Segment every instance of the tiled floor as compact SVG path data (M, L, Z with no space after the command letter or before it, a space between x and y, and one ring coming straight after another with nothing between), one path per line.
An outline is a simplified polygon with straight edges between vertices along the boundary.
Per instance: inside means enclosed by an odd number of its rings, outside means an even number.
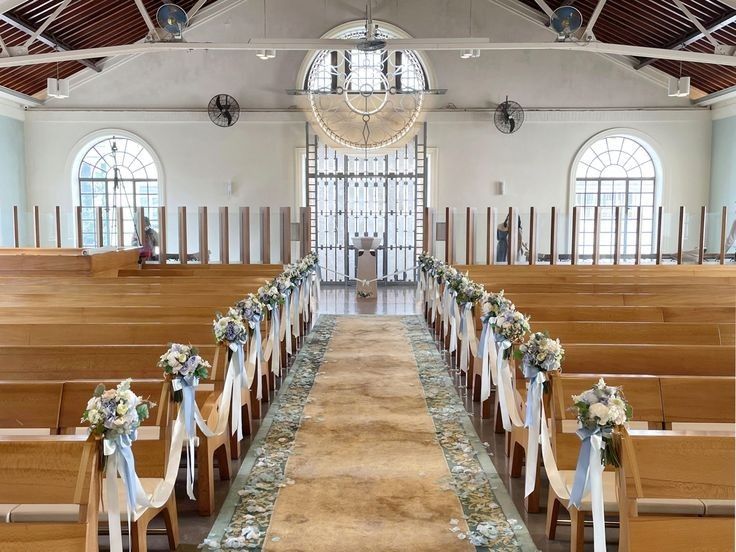
M493 420L481 420L478 403L473 403L466 389L459 387L460 382L456 381L474 426L482 441L486 442L497 471L502 478L536 545L544 552L561 552L569 550L569 525L558 526L557 540L551 542L545 538L545 513L527 514L524 508L523 493L524 479L510 479L503 435L494 434ZM396 286L380 287L375 301L357 300L354 287L323 285L319 312L327 314L364 314L397 315L417 313L415 288L411 286ZM180 551L193 552L207 535L216 517L202 517L197 514L195 504L181 498L178 502L181 537ZM220 507L229 489L227 482L216 481L216 510ZM152 550L167 550L165 536L150 536L148 547ZM616 529L608 529L609 550L615 550ZM592 550L592 528L588 527L586 531L586 548ZM541 505L546 504L547 487L543 475ZM177 486L178 497L185 496L185 488ZM235 473L240 466L240 460L233 467ZM248 443L244 443L243 456L248 449ZM264 405L264 417L269 405ZM162 526L154 523L154 527Z

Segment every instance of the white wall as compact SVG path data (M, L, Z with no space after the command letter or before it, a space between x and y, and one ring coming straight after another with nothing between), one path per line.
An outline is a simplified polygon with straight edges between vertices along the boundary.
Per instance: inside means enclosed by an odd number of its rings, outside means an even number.
M26 211L26 204L24 146L24 114L21 109L0 101L0 246L13 246L13 206L18 206L22 214ZM25 228L21 228L19 233L21 238L25 237Z
M26 118L27 200L49 212L55 204L70 210L74 202L71 180L73 149L86 135L104 128L119 128L139 135L155 149L165 169L165 203L169 206L295 205L301 177L295 169L295 151L304 145L304 114L279 112L303 99L285 95L284 89L293 88L303 53L279 53L276 59L265 63L249 53L184 52L136 57L91 77L81 75L69 99L48 101L48 106L62 111L29 111ZM507 95L525 106L548 109L530 113L521 131L511 136L502 135L492 126L489 113L430 113L429 118L429 145L438 149L436 206L472 206L567 207L570 165L579 147L593 135L609 128L632 128L651 137L665 166L663 204L668 212L683 204L692 210L708 200L711 124L709 111L670 109L690 105L686 99L668 99L664 88L649 78L601 56L580 52L486 52L478 59L463 62L455 52L431 52L429 56L436 79L433 86L449 88L448 94L434 99L436 107L451 104L459 108L492 107ZM361 16L364 0L267 0L267 37L316 37L339 24ZM404 0L382 3L375 15L419 37L469 36L469 0ZM548 31L486 1L473 0L472 34L502 41L553 40ZM263 36L263 3L247 1L188 33L188 40L240 41ZM162 112L169 107L204 107L214 93L232 93L245 108L274 108L275 113L245 113L233 129L220 129L211 124L204 113ZM492 183L501 179L507 183L507 195L495 197ZM234 181L234 197L225 196L225 181ZM130 108L134 111L102 112L100 107ZM160 112L135 113L135 108L158 108ZM593 108L561 112L554 108Z

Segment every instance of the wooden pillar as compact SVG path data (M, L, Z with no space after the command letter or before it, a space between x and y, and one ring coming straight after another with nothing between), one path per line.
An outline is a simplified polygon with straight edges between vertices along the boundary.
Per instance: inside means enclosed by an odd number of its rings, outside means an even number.
M445 207L445 262L449 264L454 264L453 238L454 240L453 231L453 227L454 209L450 207Z
M537 222L537 214L535 208L532 206L530 209L529 242L528 245L528 265L535 265L537 260L536 259L537 254L536 251L536 244Z
M509 207L508 216L508 236L507 240L508 248L508 254L507 258L509 266L515 264L516 260L516 254L518 230L518 224L515 218L515 215L513 207Z
M60 206L55 206L55 240L57 248L61 248L62 244L61 221Z
M219 208L219 237L220 259L220 264L229 264L229 213L227 205Z
M663 207L659 205L658 210L657 232L656 243L656 264L661 264L662 260L662 244L663 222Z
M199 207L199 222L198 226L199 236L199 248L200 264L209 264L208 235L208 214L206 205Z
M104 243L103 228L103 207L97 207L95 211L95 243L97 248L103 247ZM142 234L138 235L142 237ZM139 238L139 244L141 241Z
M13 205L13 241L15 249L20 247L19 232L19 209L17 205ZM81 221L80 224L81 227Z
M641 264L641 247L642 239L641 241L642 231L642 211L641 206L637 206L636 223L636 230L635 263L637 265Z
M34 244L35 248L41 248L40 237L40 215L39 206L35 205L33 209L33 216L34 238Z
M593 250L592 265L598 265L600 261L600 251L599 253L600 245L600 206L594 206L594 217L593 240Z
M557 224L558 220L556 208L554 205L551 209L550 230L550 265L557 265Z
M466 207L466 260L465 265L475 265L475 210L470 207Z
M727 206L722 206L721 221L721 234L720 239L719 262L721 265L725 264L726 252L725 246L727 234Z
M261 264L270 264L270 207L261 207L260 212L260 240Z
M699 233L698 258L698 264L702 265L704 261L705 249L705 239L706 221L707 215L705 206L701 206Z
M125 247L124 217L124 208L120 205L117 209L116 217L117 221L117 237L118 247Z
M250 207L240 207L240 215L239 219L240 229L240 262L243 264L250 264L251 260L250 245Z
M683 256L684 229L685 217L685 207L681 205L679 211L678 232L677 255L677 263L678 265L682 264Z
M181 205L178 209L178 224L179 246L179 255L181 264L187 264L188 260L187 233L187 222L186 207Z
M435 243L435 225L436 217L434 208L425 208L425 217L424 222L425 226L424 239L424 250L430 255L434 255Z
M495 233L495 219L493 207L487 207L486 214L486 235L487 239L486 246L486 264L491 266L495 261L496 246Z
M572 215L572 237L571 264L574 265L578 264L578 242L577 238L578 230L578 207L574 205Z
M82 248L83 246L82 218L82 207L77 205L76 210L75 224L76 226L76 238L77 248Z
M282 207L280 210L280 227L281 249L281 264L289 264L291 261L291 243L292 239L291 234L291 207Z
M617 266L620 262L621 256L621 207L616 205L614 213L614 245L613 264Z
M167 230L166 209L163 205L158 207L159 231L159 264L167 264Z
M311 225L310 216L311 212L309 207L300 207L299 215L300 221L300 257L303 258L310 252L312 246L311 243Z

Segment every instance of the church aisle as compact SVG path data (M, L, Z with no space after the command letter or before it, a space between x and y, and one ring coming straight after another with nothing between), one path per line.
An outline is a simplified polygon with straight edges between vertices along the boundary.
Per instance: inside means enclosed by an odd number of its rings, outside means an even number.
M486 455L484 467L476 454L485 455L474 433L441 359L419 317L353 316L332 317L323 315L294 367L288 383L273 408L253 458L246 462L206 543L213 549L247 548L274 551L471 551L477 549L507 550L534 549L525 527L518 522L518 514L499 482Z

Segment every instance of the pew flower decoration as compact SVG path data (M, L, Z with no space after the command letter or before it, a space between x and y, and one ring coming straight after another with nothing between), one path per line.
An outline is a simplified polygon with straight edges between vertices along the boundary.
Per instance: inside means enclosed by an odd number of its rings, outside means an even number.
M425 252L422 252L418 258L418 263L421 270L430 276L434 276L438 268L443 265L442 261L433 256L432 256Z
M215 339L218 344L242 344L246 343L248 336L248 332L243 321L236 310L231 307L228 311L227 315L222 315L216 312L216 319L213 323L213 328Z
M235 304L234 309L238 316L253 329L258 326L263 318L264 311L266 307L259 299L257 295L250 293L246 297Z
M503 312L508 310L513 311L515 310L515 305L508 299L504 295L504 289L497 293L486 292L480 300L482 312L482 318L483 322L495 322L495 319Z
M278 286L275 280L274 281L268 282L257 290L258 300L266 307L268 311L272 311L280 306L284 304L285 298Z
M285 275L281 274L273 281L273 285L275 285L280 293L284 295L291 292L295 287L291 280Z
M461 280L453 282L453 288L456 292L456 300L459 305L474 304L478 302L483 296L485 292L483 285L474 282L468 279L465 275Z
M513 349L514 345L520 345L523 341L526 334L530 332L529 318L520 312L515 310L508 309L503 311L498 315L493 323L496 341L507 342L509 345L504 351L505 358L511 358L511 352Z
M164 377L171 381L173 392L173 401L183 402L183 387L196 387L201 379L206 379L211 365L204 359L200 357L196 348L188 345L174 343L160 358L158 366L164 370Z
M136 395L131 389L131 379L125 379L113 389L106 389L102 383L95 388L93 396L88 402L82 416L81 421L89 424L89 430L92 435L110 441L118 441L122 439L131 442L135 440L137 430L141 423L149 417L151 409L157 405Z
M525 378L530 379L534 378L539 372L548 372L559 371L561 368L561 363L564 357L564 350L561 345L559 339L552 339L546 333L538 332L533 332L527 342L521 344L516 354L516 358L521 361L521 369Z
M626 401L620 388L607 385L602 377L595 386L579 395L572 395L574 405L573 409L577 414L577 418L581 426L577 433L580 438L584 440L595 434L602 435L602 448L601 461L603 465L621 466L617 448L614 443L613 433L615 428L625 425L632 418L632 408Z

